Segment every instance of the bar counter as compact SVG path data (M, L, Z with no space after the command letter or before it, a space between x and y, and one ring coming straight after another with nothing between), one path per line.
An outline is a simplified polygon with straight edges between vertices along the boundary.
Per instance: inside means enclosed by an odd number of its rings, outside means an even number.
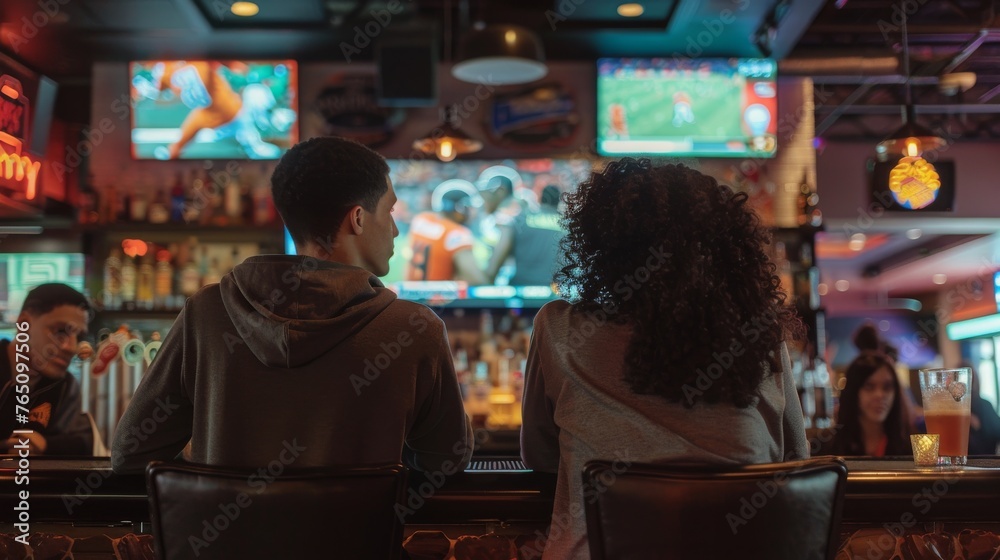
M838 558L855 558L844 550L855 546L863 558L878 558L882 555L863 556L866 549L889 546L884 536L891 533L893 551L885 550L887 559L908 546L919 548L933 534L954 542L956 547L970 539L1000 548L1000 457L970 458L968 466L960 468L937 468L915 467L910 459L847 459L849 472L842 526L842 550ZM519 469L516 461L497 457L497 462L476 458L472 470L438 479L411 472L406 518L407 534L428 530L443 531L450 539L460 535L495 533L533 535L545 527L550 519L556 476ZM149 516L143 475L113 476L108 459L31 459L29 486L15 486L16 462L7 458L0 460L0 512L0 532L11 532L12 526L6 522L15 506L15 490L30 489L31 526L44 525L46 532L61 526L60 533L74 536L74 528L116 527L135 533L148 532ZM958 550L950 558L978 557ZM917 553L902 557L938 558Z

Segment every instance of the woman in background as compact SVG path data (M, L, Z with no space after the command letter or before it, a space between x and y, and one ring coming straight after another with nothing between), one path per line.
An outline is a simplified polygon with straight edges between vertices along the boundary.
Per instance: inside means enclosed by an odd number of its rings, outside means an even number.
M836 433L829 446L822 451L826 454L853 456L873 456L877 457L903 455L913 455L909 439L910 432L900 385L892 363L885 355L875 352L864 352L848 365L846 376L846 385L841 393L837 419Z
M522 458L529 468L558 473L553 516L547 539L532 545L546 560L590 558L583 509L585 491L592 501L597 494L583 489L581 473L587 460L608 459L625 468L633 462L676 461L736 465L808 458L803 418L784 341L799 336L802 325L785 303L780 281L766 253L769 235L748 205L746 193L735 193L710 177L680 165L653 167L648 160L623 159L593 174L566 201L565 265L557 275L561 293L574 296L574 303L561 300L546 304L536 316L526 370L521 441Z

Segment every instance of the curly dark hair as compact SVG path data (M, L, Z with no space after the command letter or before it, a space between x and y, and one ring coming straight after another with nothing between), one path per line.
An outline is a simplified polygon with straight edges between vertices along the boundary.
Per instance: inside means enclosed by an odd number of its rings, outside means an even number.
M383 157L360 143L339 137L316 137L295 145L281 158L272 175L272 193L275 205L296 244L300 244L309 239L324 239L335 233L352 206L360 204L367 211L374 212L380 199L388 190L386 178L390 170Z
M715 179L681 165L652 166L649 159L625 158L607 165L602 173L594 173L566 200L568 205L564 222L568 232L562 242L565 264L555 276L563 294L570 294L577 310L606 312L616 322L629 324L632 328L624 379L636 394L657 394L690 407L699 398L709 403L728 402L746 408L755 402L760 382L774 369L780 369L780 350L783 340L801 337L802 324L792 309L785 306L779 278L764 249L771 237L747 204L748 196L719 185ZM713 376L711 383L698 382L707 373Z
M838 428L829 453L849 456L866 454L860 422L860 391L870 377L878 371L886 369L891 373L895 394L890 410L883 426L887 438L886 455L911 455L912 451L909 440L910 433L903 393L890 358L878 352L865 351L850 363L846 372L846 383L840 395L837 419Z

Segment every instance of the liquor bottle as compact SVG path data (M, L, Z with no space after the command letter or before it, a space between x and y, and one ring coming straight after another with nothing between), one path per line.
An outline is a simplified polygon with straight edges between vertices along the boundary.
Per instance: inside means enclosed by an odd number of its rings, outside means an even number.
M172 294L173 270L170 262L171 256L170 251L164 249L157 252L154 283L154 308L159 309L166 309L172 307Z
M122 308L130 310L134 310L135 306L137 283L137 272L134 260L131 256L126 255L123 259L121 270L121 286Z
M470 391L472 376L469 370L469 365L467 352L462 345L458 342L454 359L456 375L458 380L463 401L468 401L470 397Z
M185 215L186 198L185 197L186 191L181 173L178 172L173 186L170 191L170 221L176 223L180 223L184 221Z
M132 221L131 214L131 207L134 194L134 187L127 187L123 193L121 203L115 218L115 223L127 223Z
M221 281L222 275L219 269L219 263L217 258L212 258L206 274L202 278L202 286L219 283Z
M216 227L225 227L229 225L229 220L225 206L225 184L219 182L218 174L215 175L211 174L206 170L204 177L206 188L209 194L209 216L208 223Z
M198 271L198 268L193 259L191 257L183 266L181 270L180 291L185 298L190 297L196 293L201 286L201 276Z
M240 263L239 256L239 247L234 245L231 251L229 259L226 265L222 271L223 274L230 272L236 265Z
M492 313L488 310L483 310L481 314L479 344L479 360L487 365L488 377L492 381L497 370L497 362L498 354L496 340L494 332L493 318Z
M490 409L488 400L491 388L489 381L489 365L481 361L475 363L475 372L470 390L470 398L466 403L466 411L470 415L472 422L474 428L478 428L485 427L489 416Z
M121 258L122 252L118 249L113 249L104 264L103 279L103 294L102 303L105 309L112 310L120 309L121 305L121 282L122 268Z
M208 249L207 245L202 245L200 248L200 256L198 264L198 270L200 281L200 285L203 286L207 283L203 280L208 274L209 263L208 256Z
M193 222L202 225L207 225L210 214L208 210L210 202L209 198L210 196L203 177L199 176L198 171L192 171L187 182L188 186L188 190L186 198L185 218L189 223Z
M137 309L144 310L152 310L154 303L154 273L153 258L151 254L147 254L141 257L137 272L136 303Z
M157 189L152 202L150 203L148 211L148 221L152 224L162 224L167 223L170 219L170 203L168 200L168 195L166 189Z
M241 199L240 186L234 177L230 177L227 182L224 188L224 208L228 223L233 225L238 224L241 220Z
M241 220L243 225L253 225L255 221L255 203L253 195L253 190L247 182L243 182L241 185L240 199L241 211Z
M254 207L254 225L265 225L273 222L273 202L271 199L269 175L265 166L261 166L261 172L256 186L253 191Z
M100 219L101 223L114 223L118 218L120 203L119 194L116 188L112 183L105 187L102 200L102 207Z
M98 197L93 188L93 177L91 174L81 186L79 192L79 208L78 221L82 224L91 224L99 222L99 212Z
M131 198L129 211L131 222L144 223L148 221L148 210L147 193L145 189L136 191L131 194Z

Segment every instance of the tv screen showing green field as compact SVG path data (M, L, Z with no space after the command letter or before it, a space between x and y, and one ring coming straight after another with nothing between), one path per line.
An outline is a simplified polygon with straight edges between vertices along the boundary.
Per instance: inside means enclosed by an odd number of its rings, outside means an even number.
M601 155L652 154L716 157L774 157L777 148L776 133L777 128L776 63L769 59L602 58L598 60L597 106L598 148Z
M132 110L132 152L134 158L167 160L184 159L276 159L298 141L297 68L295 61L175 61L134 61L130 66L130 90Z

